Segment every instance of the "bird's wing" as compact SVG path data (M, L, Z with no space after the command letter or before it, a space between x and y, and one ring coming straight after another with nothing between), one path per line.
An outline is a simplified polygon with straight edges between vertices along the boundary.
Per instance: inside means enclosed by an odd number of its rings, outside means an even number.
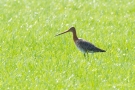
M80 41L79 39L79 43L78 41L80 48L82 48L87 52L101 52L102 50L98 48L91 43L81 39Z
M94 47L95 49L95 46L89 42L85 41L86 40L79 39L78 43L79 47L84 49L85 51L92 50Z

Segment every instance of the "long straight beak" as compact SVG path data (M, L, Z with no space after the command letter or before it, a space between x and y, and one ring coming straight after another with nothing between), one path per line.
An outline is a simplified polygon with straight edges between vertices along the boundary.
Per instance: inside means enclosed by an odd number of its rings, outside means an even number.
M58 36L63 34L69 32L69 30L66 31L56 35L54 36Z

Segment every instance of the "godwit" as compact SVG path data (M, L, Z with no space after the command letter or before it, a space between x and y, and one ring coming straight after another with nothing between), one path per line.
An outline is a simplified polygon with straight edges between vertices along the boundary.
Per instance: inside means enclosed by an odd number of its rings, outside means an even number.
M91 43L82 39L77 37L76 31L75 27L71 27L70 29L66 31L56 35L57 36L68 32L72 32L73 34L73 39L75 43L75 44L80 51L84 53L84 57L86 53L88 54L89 53L102 52L106 52L106 51L101 49L97 47Z

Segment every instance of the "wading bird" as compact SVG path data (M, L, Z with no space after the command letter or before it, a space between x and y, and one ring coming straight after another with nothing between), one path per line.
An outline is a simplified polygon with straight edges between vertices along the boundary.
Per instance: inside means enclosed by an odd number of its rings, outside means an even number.
M75 43L75 44L80 51L84 53L84 57L86 53L88 54L89 53L102 52L106 52L106 51L101 49L97 47L91 43L82 39L77 37L76 31L75 27L71 27L70 29L66 31L56 35L57 36L58 36L65 33L70 32L74 33L73 34L73 39Z

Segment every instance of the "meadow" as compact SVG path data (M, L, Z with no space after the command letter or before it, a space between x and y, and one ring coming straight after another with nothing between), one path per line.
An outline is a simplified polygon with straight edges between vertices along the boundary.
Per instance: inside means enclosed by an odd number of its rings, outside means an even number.
M47 0L1 0L0 3L0 90L135 90L135 0L73 0L53 0L55 1ZM64 31L68 29L73 26L76 28L78 37L82 38L88 41L101 48L106 50L106 53L101 53L89 54L86 59L81 52L77 49L73 41L72 37L72 33L67 33L61 36L55 37L55 35Z

